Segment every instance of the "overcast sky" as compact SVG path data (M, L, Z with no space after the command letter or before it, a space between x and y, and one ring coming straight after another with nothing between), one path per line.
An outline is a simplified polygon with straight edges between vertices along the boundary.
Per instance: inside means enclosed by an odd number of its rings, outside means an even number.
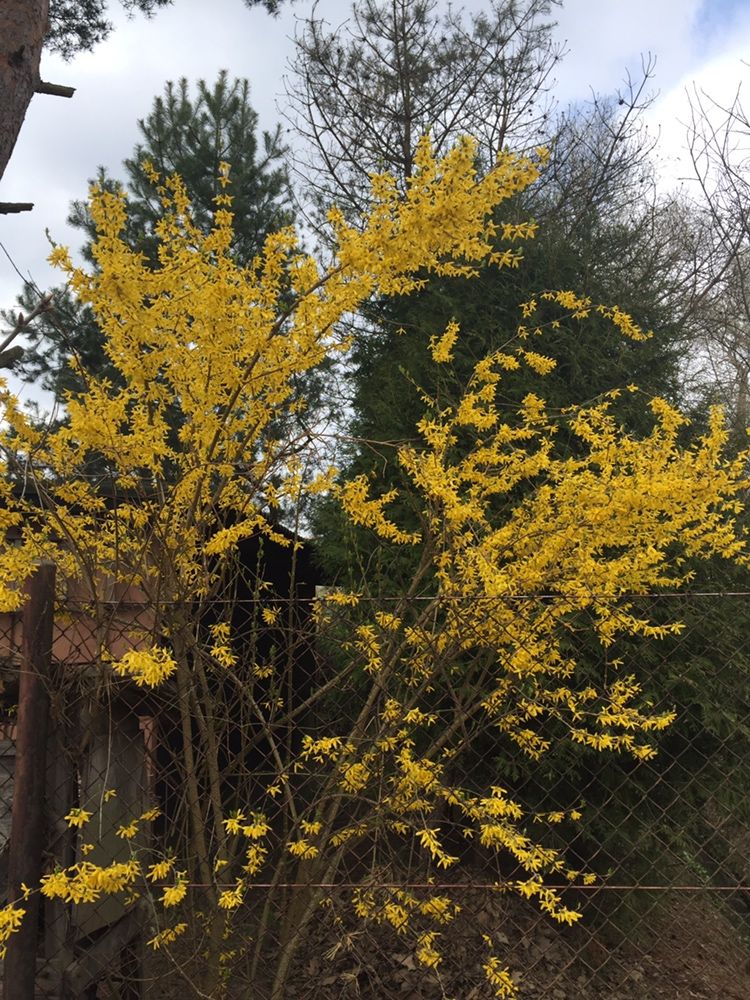
M73 100L35 96L6 174L0 183L0 201L35 201L34 212L16 216L0 216L0 241L18 269L45 289L57 279L45 262L48 250L45 227L56 241L78 246L80 235L66 228L65 218L70 200L85 195L87 182L101 163L117 176L122 159L130 154L138 138L136 119L144 117L167 80L185 76L213 81L221 68L251 81L254 104L265 128L278 121L295 20L310 14L309 0L299 0L274 20L261 9L248 10L241 0L175 0L174 6L159 12L150 22L139 16L127 21L116 5L111 14L117 28L106 43L67 64L49 53L43 56L42 79L78 88ZM562 104L589 96L591 88L605 94L620 87L628 69L637 75L643 55L650 53L658 58L654 86L661 93L651 113L651 124L662 131L662 153L668 158L671 177L687 171L676 162L683 144L687 105L684 90L696 83L719 98L732 94L748 71L742 60L750 61L750 0L568 0L557 14L559 40L566 42L568 53L557 74L556 96ZM0 306L11 306L20 283L8 258L0 250ZM347 18L349 0L320 0L317 12L336 25ZM481 0L471 0L467 9L481 9Z

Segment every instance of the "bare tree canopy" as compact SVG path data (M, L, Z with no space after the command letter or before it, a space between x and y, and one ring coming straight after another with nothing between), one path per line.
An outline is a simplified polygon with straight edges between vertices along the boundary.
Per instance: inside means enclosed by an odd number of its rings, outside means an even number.
M467 17L449 8L441 14L436 0L362 0L354 4L349 21L333 30L313 13L296 38L297 53L288 87L293 123L311 151L299 165L301 175L313 185L323 203L335 202L354 215L363 211L370 173L388 170L404 183L412 174L417 143L428 128L435 149L442 154L463 132L473 135L479 143L479 154L486 163L493 162L499 150L510 143L517 151L538 137L548 111L546 96L560 51L552 38L550 15L556 0L493 0L487 11Z
M691 116L688 127L688 143L698 194L686 207L694 231L701 236L694 254L700 261L690 320L692 338L697 347L692 363L712 400L724 407L738 436L744 439L750 415L750 118L739 86L730 102L723 103L695 87L691 96Z

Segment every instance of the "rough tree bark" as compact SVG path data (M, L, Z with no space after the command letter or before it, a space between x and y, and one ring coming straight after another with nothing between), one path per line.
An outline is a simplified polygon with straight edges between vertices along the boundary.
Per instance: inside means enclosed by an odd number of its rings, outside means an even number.
M10 158L32 97L38 87L40 79L39 72L41 52L48 21L48 0L3 0L0 4L0 180Z

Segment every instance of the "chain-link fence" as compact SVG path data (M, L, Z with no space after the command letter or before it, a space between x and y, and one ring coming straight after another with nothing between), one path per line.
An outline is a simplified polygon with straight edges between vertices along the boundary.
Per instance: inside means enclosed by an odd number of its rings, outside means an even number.
M139 602L57 600L51 643L28 649L38 627L29 610L0 618L3 714L0 724L0 843L4 885L34 923L24 939L10 934L3 989L6 1000L24 996L10 975L31 962L36 995L53 997L464 998L511 996L544 1000L750 997L750 753L750 593L706 593L631 597L572 610L561 596L378 600L333 593L290 600L271 593L196 607L157 607ZM35 817L28 760L43 766L43 811ZM18 877L16 857L35 854L43 889Z

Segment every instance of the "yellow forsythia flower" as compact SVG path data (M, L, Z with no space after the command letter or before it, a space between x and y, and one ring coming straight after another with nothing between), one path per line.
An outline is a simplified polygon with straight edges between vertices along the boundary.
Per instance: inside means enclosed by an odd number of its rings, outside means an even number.
M187 883L185 879L185 872L177 872L177 881L174 885L165 888L161 897L161 901L165 908L177 905L183 901L187 893Z
M120 660L112 664L112 668L117 675L130 677L139 686L156 687L175 672L177 666L169 651L159 647L155 647L150 650L128 650Z
M73 808L64 818L69 826L81 828L88 822L93 814L92 812L79 808Z

